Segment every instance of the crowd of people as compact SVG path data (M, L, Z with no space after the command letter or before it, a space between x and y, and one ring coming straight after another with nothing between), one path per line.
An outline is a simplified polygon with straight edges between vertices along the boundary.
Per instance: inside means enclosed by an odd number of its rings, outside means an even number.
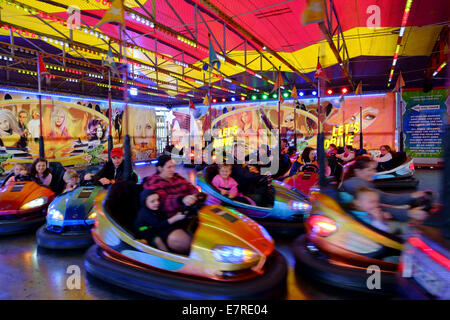
M189 252L193 236L187 231L186 215L182 213L183 209L197 203L198 189L175 171L175 163L169 154L159 156L156 166L156 173L143 179L143 191L140 196L140 206L134 226L134 231L139 239L162 250L185 254ZM410 204L414 199L423 197L424 193L420 191L402 195L387 193L377 190L373 184L373 177L378 170L388 170L395 156L395 151L385 145L380 147L380 155L375 157L367 155L358 156L351 146L346 146L340 154L338 148L332 144L326 154L326 158L335 158L345 163L352 162L345 174L340 191L351 198L351 206L352 212L366 222L383 231L389 231L387 220L406 221L411 219L422 222L428 215L422 208L397 207ZM211 183L222 195L239 202L261 206L270 206L274 200L270 176L263 174L265 168L273 160L269 146L263 144L254 155L245 156L241 145L237 144L233 147L232 164L219 164L217 173L212 179ZM84 181L92 181L107 186L125 178L123 149L114 147L111 151L111 158L96 174L88 173L81 177ZM24 163L15 163L12 176L6 181L6 185L25 179L33 180L42 185L50 186L52 178L47 159L39 158L32 163L29 171ZM307 146L292 165L290 171L291 175L310 167L318 168L316 150ZM63 178L66 185L64 192L69 192L77 188L80 183L80 175L74 170L66 170ZM292 154L286 141L282 141L280 154L288 157ZM326 177L332 173L326 162ZM138 182L135 175L128 178Z

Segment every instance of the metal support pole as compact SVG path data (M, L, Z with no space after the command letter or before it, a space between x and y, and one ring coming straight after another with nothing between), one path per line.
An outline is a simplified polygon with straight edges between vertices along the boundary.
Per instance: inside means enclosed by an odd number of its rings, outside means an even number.
M130 138L129 134L128 111L128 82L127 84L128 76L128 67L126 63L124 63L125 69L123 73L124 79L124 89L123 93L124 103L124 109L123 116L124 114L123 124L125 128L124 145L124 179L129 180L132 174L131 151ZM120 60L122 60L122 31L123 27L119 25L120 47Z
M112 69L108 68L108 114L109 126L108 145L108 161L112 160L111 159L111 151L113 147L112 127L112 117L111 98L111 70Z
M404 144L403 127L403 106L402 91L402 87L400 87L400 131L399 144L399 148L400 152L403 152L404 148Z
M323 113L320 101L321 92L320 85L320 77L318 80L318 128L317 145L317 149L319 169L319 179L320 189L323 190L327 185L327 181L325 177L325 163L324 140L323 127L322 123L323 117Z
M45 158L45 148L43 135L42 116L42 110L41 91L41 79L40 75L41 71L39 67L39 59L38 62L38 86L39 106L39 115L40 127L39 146L39 157L41 158Z
M296 117L296 111L298 103L298 99L295 99L294 102L294 143L295 151L297 148L297 134Z

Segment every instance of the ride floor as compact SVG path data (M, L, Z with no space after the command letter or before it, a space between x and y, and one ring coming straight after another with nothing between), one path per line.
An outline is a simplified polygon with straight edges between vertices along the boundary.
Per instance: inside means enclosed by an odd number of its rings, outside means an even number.
M82 299L148 299L148 297L104 283L86 274L83 260L85 250L61 252L51 251L37 247L35 233L12 236L0 238L0 299ZM289 268L287 282L287 293L284 299L291 300L318 299L365 299L378 298L372 295L369 296L317 284L295 273L294 264L294 257L290 248L292 240L276 240L277 248L287 260ZM416 171L416 178L420 180L418 190L439 190L442 170L430 170L424 169ZM177 171L195 184L195 170L178 167ZM141 178L154 173L156 169L152 166L136 167L136 170ZM72 286L77 284L73 277L77 266L80 271L80 289Z

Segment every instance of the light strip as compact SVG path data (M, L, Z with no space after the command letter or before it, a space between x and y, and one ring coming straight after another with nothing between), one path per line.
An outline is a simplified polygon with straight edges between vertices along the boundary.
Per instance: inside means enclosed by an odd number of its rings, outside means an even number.
M433 74L433 78L435 76L446 66L447 62L443 62L436 70Z
M104 99L99 99L88 97L77 96L58 94L43 92L41 92L41 96L47 96L59 98L79 100L88 100L93 102L108 103L108 100ZM30 94L38 96L40 94L36 91L18 90L17 89L5 88L0 87L0 91L9 93L26 94ZM148 108L158 110L164 110L168 111L168 108L159 106L150 106L145 104L129 103L127 104L129 105ZM112 100L112 103L124 104L124 101Z
M449 259L442 255L438 252L430 247L418 237L411 237L410 239L409 237L409 242L415 247L419 249L424 253L443 266L450 270L450 259Z
M397 63L398 56L400 49L401 44L403 35L404 35L405 29L408 19L413 0L407 0L404 11L401 24L401 27L399 31L399 35L397 41L394 58L392 63L391 70L388 81L387 86L389 87L391 84L392 79L394 70Z
M274 99L262 100L251 100L241 101L237 98L235 102L232 101L225 104L214 104L214 107L218 108L237 104L241 105L250 104L260 103L273 102L279 100L276 98L272 98ZM386 96L386 93L373 93L371 94L364 94L360 95L363 97L367 97ZM330 100L328 99L340 97L340 95L330 95L326 97L321 97L321 99ZM346 98L351 98L349 97L358 98L361 96L359 95L349 94L350 95L345 94ZM171 109L184 108L188 108L188 106L175 106ZM316 100L317 102L317 98L311 97L309 98L304 98L305 102L307 100ZM295 99L290 98L288 99L284 99L285 102L295 101ZM249 95L242 93L238 94L241 96L245 96L247 97ZM204 106L207 107L209 106Z

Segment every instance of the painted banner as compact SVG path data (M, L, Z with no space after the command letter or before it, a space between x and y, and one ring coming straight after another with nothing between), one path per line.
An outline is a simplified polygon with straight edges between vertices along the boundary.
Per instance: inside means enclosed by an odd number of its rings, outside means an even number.
M268 144L271 129L278 129L278 102L273 100L244 103L234 103L219 105L212 105L210 113L207 106L196 106L196 110L190 110L186 108L174 108L169 114L167 120L170 125L170 134L172 143L180 149L184 146L194 145L194 141L202 140L195 137L211 133L211 127L216 138L215 143L224 147L239 141L246 143L248 153L252 152L261 144ZM381 145L387 144L393 147L395 139L395 97L392 93L357 96L348 96L343 99L336 97L320 99L326 114L324 126L325 139L325 148L331 143L341 146L348 144L359 149L360 131L363 130L364 140L364 148L368 150L378 150ZM296 109L293 100L286 100L281 107L280 122L281 138L286 138L290 145L294 145L295 133L297 137L297 149L301 151L307 146L316 147L317 126L317 99L301 99ZM362 126L360 122L360 105L362 109Z
M59 162L65 166L82 166L104 162L107 158L107 138L109 134L108 102L95 102L88 99L82 100L60 96L56 98L42 95L42 128L45 145L45 156L50 161ZM38 140L40 133L39 116L39 102L38 97L32 94L25 94L2 93L0 104L0 156L1 170L9 170L15 162L28 163L39 156L39 145ZM149 159L156 157L156 115L153 109L129 105L130 133L133 160ZM122 147L124 133L122 129L123 103L112 103L112 134L114 147Z
M448 92L445 88L439 90L435 90L425 93L422 91L404 91L402 96L406 107L404 110L403 119L404 143L404 148L407 153L413 157L418 158L443 158L443 139L445 132L445 124L447 121L448 111L446 103Z

